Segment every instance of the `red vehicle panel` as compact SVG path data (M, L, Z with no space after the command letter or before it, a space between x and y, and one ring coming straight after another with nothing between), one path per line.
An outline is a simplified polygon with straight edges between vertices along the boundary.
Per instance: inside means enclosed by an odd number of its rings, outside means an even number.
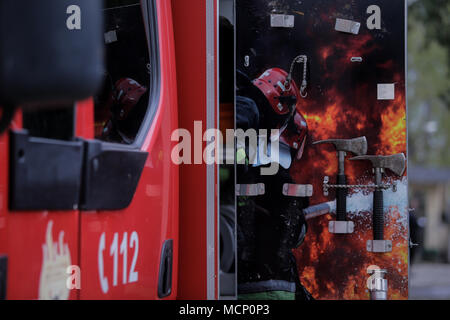
M217 5L216 1L201 0L197 1L172 0L173 14L178 87L179 109L179 127L194 133L194 121L201 121L203 131L199 134L210 128L218 128L217 121L218 116L217 93ZM202 162L194 165L182 165L180 169L180 261L179 278L179 299L217 299L218 280L217 247L218 234L217 215L217 165L208 166ZM202 142L202 150L207 144Z
M194 132L194 123L201 120L203 129L195 134L202 138L205 130L219 127L218 110L217 33L218 9L215 1L153 0L130 3L110 0L104 8L106 30L105 37L108 65L105 76L113 85L106 81L101 93L93 98L67 105L55 118L52 110L39 105L39 110L27 110L17 112L10 131L0 135L0 256L7 256L7 299L218 299L218 239L218 168L216 164L176 165L171 159L173 148L178 142L172 140L173 132L180 127ZM118 205L116 210L86 209L97 205L89 203L92 180L89 174L92 159L87 156L92 145L113 149L120 152L138 153L147 157L129 205ZM149 97L151 110L142 122L134 138L117 129L114 116L117 105L109 104L119 92L113 84L131 82ZM10 158L9 152L21 147L11 138L20 134L24 139L33 140L33 151L42 155L41 144L51 148L55 146L64 147L76 145L78 158L72 161L66 157L64 161L56 160L46 168L69 168L63 164L80 164L68 177L41 173L40 167L30 157L24 166L17 170L18 157ZM15 187L11 194L23 199L23 190L38 190L42 181L52 176L45 184L45 194L70 180L79 194L67 192L70 203L62 201L65 210L30 210L25 212L12 208L22 200L7 200L12 186L8 176L12 172L23 188ZM133 50L142 54L144 34L149 43L150 63L139 64L148 60L133 60ZM53 206L51 197L42 202L34 196L26 208ZM137 79L142 75L150 74L154 82L153 69L157 75L157 89ZM141 7L145 28L138 29L135 17ZM111 172L108 176L121 188L122 182ZM47 166L47 158L39 157L40 165ZM104 201L111 200L111 194L103 192ZM38 118L39 129L33 129L33 121ZM137 109L143 104L131 104L127 107ZM49 121L56 128L54 133L47 125ZM67 283L79 285L75 288L68 288ZM31 178L28 169L37 174ZM121 53L127 56L118 62ZM132 23L117 25L124 20ZM63 114L65 122L57 120ZM207 142L201 141L202 150Z
M18 212L12 213L8 211L8 205L9 139L8 134L2 134L0 140L0 252L7 255L8 261L7 299L76 299L78 295L77 291L61 290L52 285L65 283L68 277L64 267L55 272L55 266L78 265L78 249L79 211L54 212L42 211ZM22 128L21 113L17 113L12 128Z
M125 210L113 211L81 212L81 255L82 281L81 299L158 299L158 279L160 272L161 252L165 241L173 239L173 270L172 289L169 298L174 299L177 295L178 217L178 169L170 159L173 143L170 139L172 131L177 128L177 107L176 84L171 15L171 6L169 1L157 1L160 78L160 94L157 112L141 150L149 153L142 175L131 205Z

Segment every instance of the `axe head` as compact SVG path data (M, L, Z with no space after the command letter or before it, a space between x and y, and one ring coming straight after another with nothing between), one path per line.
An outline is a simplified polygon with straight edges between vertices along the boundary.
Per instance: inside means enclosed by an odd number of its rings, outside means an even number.
M366 137L361 137L353 139L332 139L320 141L313 143L314 145L321 144L333 144L337 151L348 152L352 153L359 156L367 153L368 146Z
M406 169L406 159L405 154L401 153L396 155L386 156L359 156L349 159L355 161L359 161L364 160L371 161L374 168L379 168L388 169L394 173L399 176L403 176Z

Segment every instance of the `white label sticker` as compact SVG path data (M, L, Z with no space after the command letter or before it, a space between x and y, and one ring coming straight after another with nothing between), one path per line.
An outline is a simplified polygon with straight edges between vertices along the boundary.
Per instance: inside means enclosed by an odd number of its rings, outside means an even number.
M271 14L271 27L289 28L293 28L295 23L295 18L293 15L275 14Z
M378 95L378 100L394 100L395 98L395 84L391 83L393 84L378 84L378 92L377 97Z

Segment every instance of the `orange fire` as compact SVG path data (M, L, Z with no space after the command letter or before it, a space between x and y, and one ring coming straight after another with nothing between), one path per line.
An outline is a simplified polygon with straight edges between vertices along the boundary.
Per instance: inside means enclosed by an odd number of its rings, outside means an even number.
M398 95L394 101L381 116L382 123L382 127L380 135L380 140L379 149L382 154L394 154L406 151L406 110L404 106L403 96Z
M385 235L387 239L392 239L394 245L393 252L388 254L374 254L366 252L366 242L372 238L370 213L366 213L356 218L352 218L358 231L351 235L333 235L328 232L328 221L332 220L329 216L318 219L311 224L306 244L294 252L298 262L302 283L312 294L316 298L331 300L341 299L348 300L369 300L369 292L367 288L367 281L369 277L368 268L374 265L388 270L389 294L389 299L407 299L408 266L407 245L406 238L407 230L398 226L403 225L398 220L402 218L397 208L391 208L388 221L386 221Z

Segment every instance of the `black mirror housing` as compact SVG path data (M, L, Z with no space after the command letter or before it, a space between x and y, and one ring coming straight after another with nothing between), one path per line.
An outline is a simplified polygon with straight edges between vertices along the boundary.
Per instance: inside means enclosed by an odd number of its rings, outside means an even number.
M0 105L18 106L68 103L87 98L93 95L100 87L103 76L103 41L102 0L0 0Z

